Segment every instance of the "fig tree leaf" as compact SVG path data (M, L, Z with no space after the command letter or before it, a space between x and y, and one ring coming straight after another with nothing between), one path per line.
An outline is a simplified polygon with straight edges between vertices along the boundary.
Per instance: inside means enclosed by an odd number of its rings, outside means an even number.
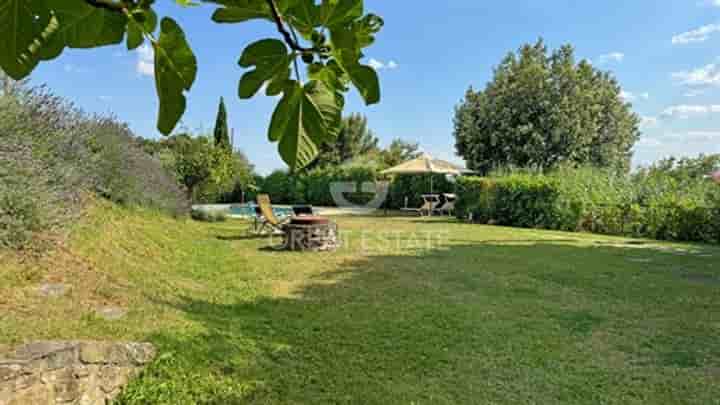
M121 43L124 37L128 20L125 14L102 8L92 6L83 0L45 0L48 6L53 10L53 15L58 19L59 27L42 51L42 58L48 60L57 57L66 47L73 48L91 48Z
M309 78L323 82L329 89L339 92L345 92L348 90L347 86L348 78L344 71L339 66L336 61L332 60L326 65L318 64L318 63L310 65L308 69L308 74Z
M239 65L246 68L255 66L255 70L245 73L240 80L239 91L239 95L241 99L248 99L255 95L265 82L272 79L277 75L286 72L291 61L291 58L284 42L276 39L265 39L256 42L250 45L244 50L239 62Z
M287 69L279 71L270 81L267 86L266 91L266 96L275 96L281 94L284 90L288 83L291 72L289 66Z
M331 30L331 39L333 46L333 55L338 64L349 77L353 84L359 91L367 105L375 104L379 102L381 98L379 80L376 72L372 67L360 64L360 60L363 56L362 49L362 44L368 41L365 36L377 28L377 25L368 31L356 23L349 26L337 27Z
M186 99L184 93L190 90L196 78L197 72L197 60L190 47L183 31L175 21L169 18L164 18L161 23L161 30L159 40L153 43L154 53L156 90L160 101L158 124L158 130L166 135L171 133L186 110Z
M238 23L256 19L261 19L272 20L272 13L266 0L218 0L210 2L226 6L215 11L212 17L213 21L220 23Z
M316 5L314 0L296 0L296 2L286 13L285 17L292 26L296 28L301 35L307 39L311 37L314 28L320 25L320 6Z
M57 20L51 17L50 10L43 1L14 0L0 0L0 66L4 72L14 79L19 80L27 76L37 65L39 61L39 50L46 40L53 35L57 28Z
M127 26L127 46L128 50L134 50L143 44L145 34L149 34L154 32L157 26L157 15L151 8L146 10L138 10L133 12Z
M364 10L363 0L324 0L320 8L320 14L319 19L320 25L327 27L331 27L349 22L362 17Z
M355 87L357 88L364 100L366 105L370 105L379 103L381 97L379 79L376 71L372 67L358 64L354 64L349 66L345 69Z
M303 87L296 80L289 83L273 115L269 131L269 139L273 142L279 142L278 146L280 155L292 171L305 167L314 160L318 153L320 144L336 137L339 131L344 100L342 95L329 89L321 82L312 80Z

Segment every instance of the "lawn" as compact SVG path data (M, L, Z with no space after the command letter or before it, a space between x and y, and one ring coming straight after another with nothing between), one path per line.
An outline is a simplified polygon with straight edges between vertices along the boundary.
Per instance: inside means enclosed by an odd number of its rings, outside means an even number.
M674 244L598 236L463 224L443 219L338 217L346 245L337 253L289 253L273 250L274 241L245 237L246 223L235 221L213 224L174 220L152 213L99 206L74 229L69 242L43 258L21 261L9 253L0 254L0 345L39 339L107 339L151 341L159 347L161 355L141 378L130 384L119 403L393 404L526 403L611 404L720 403L720 247ZM69 287L64 296L49 298L38 295L37 286L48 281ZM107 320L96 313L107 307L128 309L120 320Z

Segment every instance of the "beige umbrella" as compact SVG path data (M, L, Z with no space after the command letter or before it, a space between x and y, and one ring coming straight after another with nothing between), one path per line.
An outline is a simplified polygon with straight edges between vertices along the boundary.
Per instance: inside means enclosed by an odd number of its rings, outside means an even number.
M463 174L470 173L472 172L444 160L434 159L428 154L424 154L419 157L383 171L380 174L440 174L453 175L457 176ZM433 182L431 176L431 194L433 191Z

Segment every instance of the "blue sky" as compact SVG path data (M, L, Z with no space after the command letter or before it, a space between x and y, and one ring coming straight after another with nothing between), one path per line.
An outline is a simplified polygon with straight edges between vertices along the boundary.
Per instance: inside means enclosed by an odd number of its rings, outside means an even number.
M367 10L381 15L387 23L376 44L367 51L367 61L379 66L384 100L378 106L364 107L356 92L350 95L346 112L366 113L372 129L385 145L397 137L421 143L422 149L438 157L461 162L454 154L452 131L453 110L468 87L482 88L491 77L493 68L507 52L542 36L552 49L568 42L575 46L578 57L590 59L599 68L614 71L635 111L644 118L642 139L636 147L635 164L645 164L669 155L695 155L699 153L720 153L720 0L607 0L600 2L569 0L524 0L506 1L450 0L446 2L397 0L365 0ZM193 129L211 131L220 95L225 97L236 146L245 151L261 173L284 167L273 145L267 141L266 131L276 100L262 95L250 101L237 99L237 84L243 70L236 64L243 47L263 36L277 36L271 24L262 21L236 25L218 25L210 22L211 5L184 10L167 0L158 1L158 14L173 16L182 24L200 63L197 81L191 92L183 126ZM40 66L32 76L34 84L45 83L57 93L68 98L87 111L115 114L141 136L160 137L155 128L157 102L146 52L128 52L122 45L89 51L66 51L61 58Z

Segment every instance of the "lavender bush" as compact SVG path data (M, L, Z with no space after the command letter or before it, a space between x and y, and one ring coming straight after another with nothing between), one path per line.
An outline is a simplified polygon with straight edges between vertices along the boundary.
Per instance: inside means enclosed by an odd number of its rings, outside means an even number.
M17 248L27 246L39 231L59 231L80 214L87 196L94 193L120 204L156 208L175 214L185 214L189 208L184 191L171 174L167 173L159 161L142 150L128 127L113 118L87 114L43 87L33 89L23 85L9 85L7 80L0 77L1 84L0 101L0 246Z

